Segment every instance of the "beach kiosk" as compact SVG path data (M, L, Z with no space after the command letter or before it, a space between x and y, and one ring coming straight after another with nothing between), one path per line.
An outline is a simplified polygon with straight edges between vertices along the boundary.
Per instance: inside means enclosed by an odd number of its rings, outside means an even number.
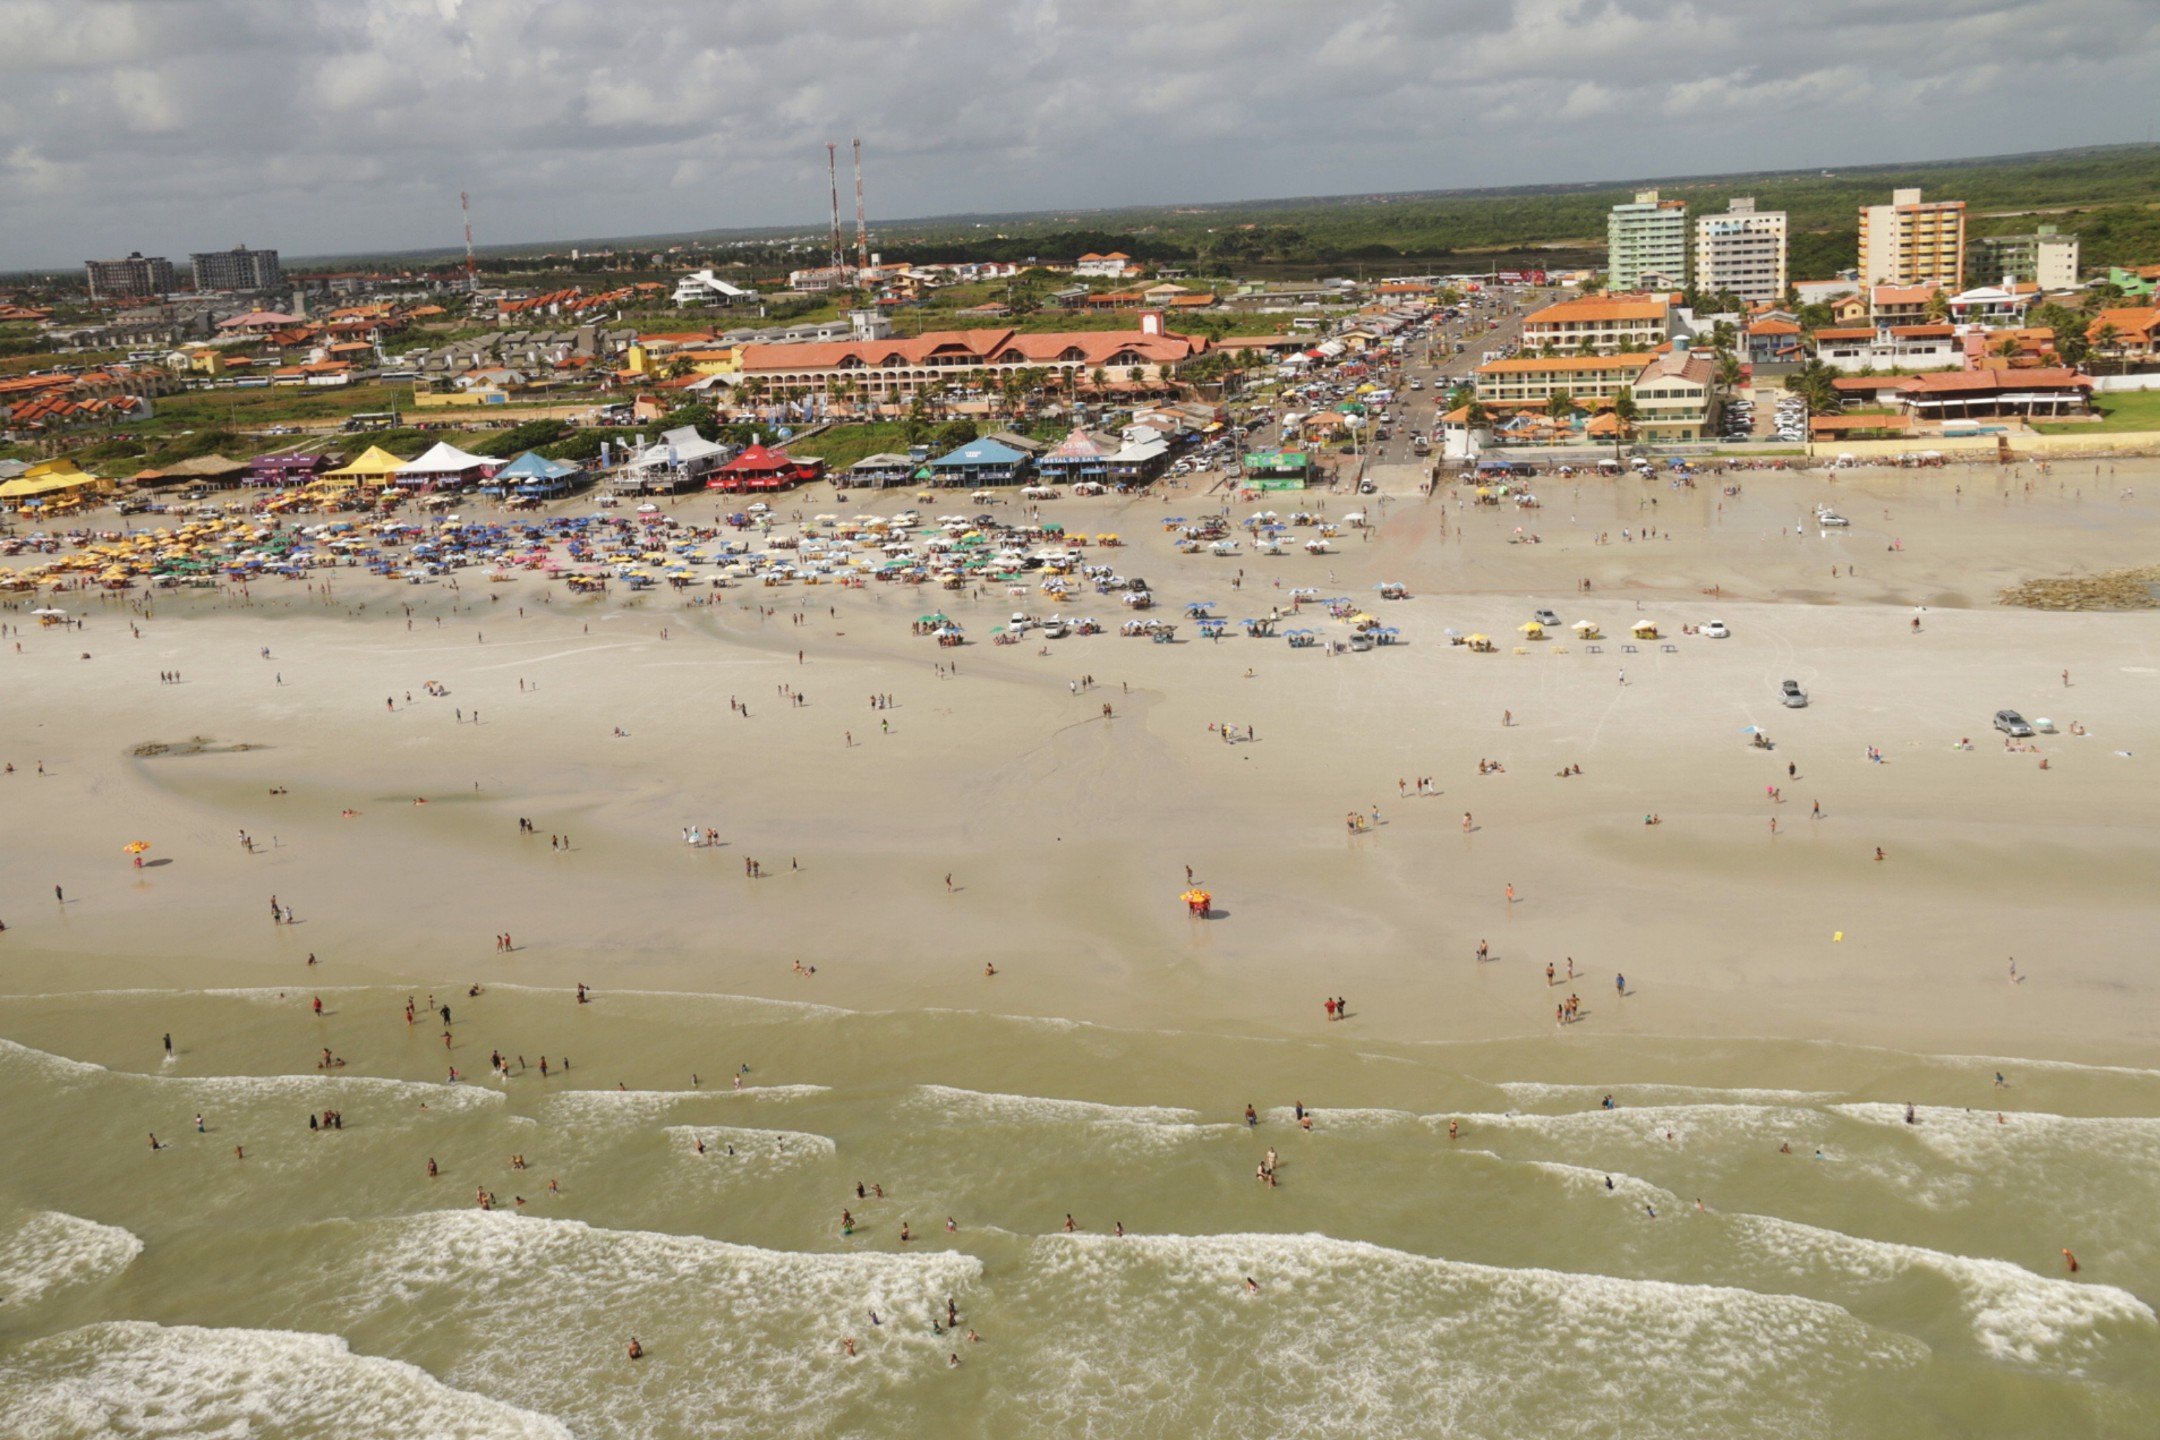
M1657 623L1645 618L1634 623L1631 628L1631 634L1637 639L1656 639L1660 635Z
M991 439L977 439L929 462L929 467L938 484L972 489L996 485L1015 485L1024 482L1032 466L1032 457L1016 448Z

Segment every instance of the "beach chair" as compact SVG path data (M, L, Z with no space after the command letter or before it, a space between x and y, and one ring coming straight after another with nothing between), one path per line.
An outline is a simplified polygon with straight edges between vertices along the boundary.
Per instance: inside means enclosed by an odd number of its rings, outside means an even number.
M1514 646L1513 653L1518 656L1526 656L1530 653L1527 647L1523 646Z
M1660 646L1662 653L1678 653L1678 647L1670 643L1665 643Z
M1550 653L1556 655L1564 655L1569 653L1569 647L1561 644L1556 644L1549 647Z
M1586 646L1586 653L1591 654L1603 654L1603 646L1598 644L1590 644Z
M1634 644L1628 643L1622 645L1622 652L1626 654L1633 654L1638 653L1638 647Z

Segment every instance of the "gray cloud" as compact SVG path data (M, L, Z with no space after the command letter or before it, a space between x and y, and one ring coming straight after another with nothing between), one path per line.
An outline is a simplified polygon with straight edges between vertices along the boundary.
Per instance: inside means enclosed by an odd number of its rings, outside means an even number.
M710 0L0 0L0 266L55 265L135 248L172 254L244 242L298 254L448 245L458 237L457 191L471 190L483 244L794 222L814 227L824 208L823 140L864 137L872 217L1449 187L1934 158L2147 138L2155 121L2149 78L2160 59L2160 8L2146 0L1723 0L1377 0L913 0L909 3Z

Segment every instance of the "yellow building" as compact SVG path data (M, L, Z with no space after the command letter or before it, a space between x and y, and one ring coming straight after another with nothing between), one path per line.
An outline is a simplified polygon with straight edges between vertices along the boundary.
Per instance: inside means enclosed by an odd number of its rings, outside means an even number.
M1524 357L1499 360L1479 366L1475 372L1476 399L1488 406L1543 405L1554 392L1565 392L1575 401L1586 403L1611 399L1620 389L1632 387L1655 357L1649 353L1627 353L1604 356Z
M1965 201L1923 202L1920 188L1894 189L1891 204L1860 207L1859 216L1860 279L1864 284L1940 287L1954 294L1963 288L1965 237Z

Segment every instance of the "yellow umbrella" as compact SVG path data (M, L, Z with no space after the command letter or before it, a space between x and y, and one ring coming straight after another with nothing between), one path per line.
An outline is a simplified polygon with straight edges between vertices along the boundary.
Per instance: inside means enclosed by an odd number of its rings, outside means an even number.
M1529 635L1543 634L1543 626L1537 622L1533 621L1525 623L1519 627L1520 632Z
M124 853L133 854L140 854L150 849L150 842L138 840L129 843L123 847Z

